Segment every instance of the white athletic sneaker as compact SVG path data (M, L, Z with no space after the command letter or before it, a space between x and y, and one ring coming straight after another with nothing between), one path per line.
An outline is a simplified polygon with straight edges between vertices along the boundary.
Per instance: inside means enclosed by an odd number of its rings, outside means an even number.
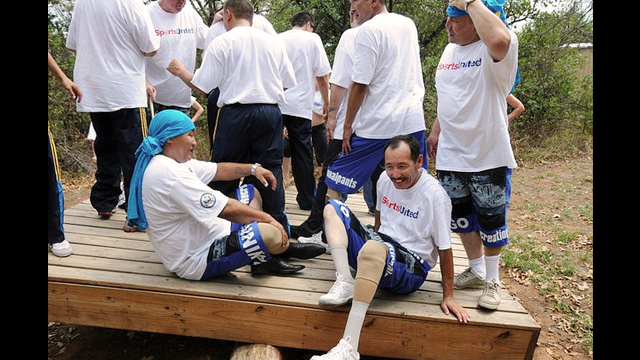
M62 242L56 243L50 245L50 248L53 254L59 257L64 257L68 256L72 254L72 248L70 244L67 240L63 240Z
M321 245L325 247L325 253L330 253L330 250L328 244L322 241L322 235L323 233L324 232L320 231L316 233L309 237L305 237L299 236L297 240L298 240L299 243L311 243Z
M315 355L309 360L359 360L360 356L358 352L354 349L350 343L350 336L345 339L341 339L337 345L324 355Z
M461 289L470 287L474 287L484 285L484 280L480 278L474 270L469 267L463 272L454 276L454 282L453 280L454 289Z
M493 310L497 309L500 303L501 299L500 290L500 285L494 280L484 282L484 289L482 294L479 299L478 305L484 308L488 309Z
M327 294L323 295L319 298L318 302L320 306L341 306L351 302L353 298L354 284L353 282L349 282L340 274L336 271L336 280L332 286L329 290Z

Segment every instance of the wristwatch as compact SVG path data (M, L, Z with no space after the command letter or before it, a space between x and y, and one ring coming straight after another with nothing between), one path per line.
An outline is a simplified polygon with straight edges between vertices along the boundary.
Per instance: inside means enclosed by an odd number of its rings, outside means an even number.
M262 165L258 163L254 163L251 168L250 173L251 175L255 176L256 169Z
M469 5L470 4L472 3L477 0L465 0L465 11L469 11L467 10Z

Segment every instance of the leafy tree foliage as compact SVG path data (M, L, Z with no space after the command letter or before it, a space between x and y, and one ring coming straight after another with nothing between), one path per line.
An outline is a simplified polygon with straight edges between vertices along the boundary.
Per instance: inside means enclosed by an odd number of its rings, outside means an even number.
M514 144L536 146L560 132L572 131L591 137L593 129L593 73L583 76L580 72L586 65L578 49L567 45L577 43L593 43L592 0L507 0L505 11L508 25L516 31L520 42L519 57L521 81L514 93L525 105L526 111L510 125ZM426 91L424 103L426 125L429 130L435 118L437 100L434 83L435 69L447 40L445 2L441 0L386 0L388 10L411 17L417 25L420 45L424 79ZM253 0L254 10L270 20L278 32L289 30L293 14L303 10L313 14L315 22L315 31L322 39L331 63L340 36L350 25L348 0ZM49 75L49 121L57 143L70 148L85 137L89 122L88 113L75 113L75 105L70 103L67 95L53 77ZM75 54L64 47L65 35L71 16L74 0L49 0L49 50L63 70L72 78ZM210 25L216 12L222 9L224 0L190 0L191 5L200 13L205 23ZM63 169L69 166L73 172L79 168L66 163L64 151L60 154ZM206 101L199 101L206 106Z

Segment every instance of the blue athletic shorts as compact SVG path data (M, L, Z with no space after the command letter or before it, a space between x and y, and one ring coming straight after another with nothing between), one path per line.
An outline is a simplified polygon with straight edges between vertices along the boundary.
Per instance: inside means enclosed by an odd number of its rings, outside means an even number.
M388 235L374 231L372 227L366 227L362 225L356 217L345 204L340 201L330 199L328 203L333 206L341 220L345 226L348 238L348 244L347 248L349 265L357 270L357 258L360 250L366 241L380 241L389 249L386 261L385 269L381 277L378 287L397 294L408 294L417 291L419 287L423 284L427 276L428 272L431 268L420 256L399 244Z
M201 280L217 277L249 264L254 265L266 262L271 256L260 234L257 222L253 222L249 224L232 223L231 228L231 233L227 236L216 239L210 247L207 259L207 266ZM247 204L253 199L255 192L253 185L247 184L239 187L236 192L237 198L240 201Z
M485 246L490 247L500 247L508 244L507 223L507 210L510 199L511 186L510 182L511 176L511 168L501 167L479 172L436 171L439 181L451 199L452 205L452 213L451 228L452 232L463 233L478 231Z
M376 168L384 160L384 147L389 139L368 139L356 136L353 136L351 140L351 151L346 155L340 154L327 169L325 182L329 188L333 189L345 194L351 194L356 192L364 185ZM423 154L423 167L427 170L427 155L425 143L425 131L420 131L412 134L419 141L421 153Z

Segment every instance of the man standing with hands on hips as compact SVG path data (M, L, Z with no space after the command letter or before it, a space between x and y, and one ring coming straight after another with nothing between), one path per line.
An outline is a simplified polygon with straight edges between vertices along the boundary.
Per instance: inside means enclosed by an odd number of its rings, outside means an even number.
M434 156L438 179L447 192L452 202L452 231L459 234L469 259L469 268L454 277L454 288L462 288L483 284L484 290L479 299L479 306L489 309L497 309L500 303L499 265L501 249L508 244L507 229L507 208L509 203L511 170L517 166L510 143L508 128L506 99L514 83L518 66L518 40L516 34L507 28L504 22L504 0L451 0L447 9L448 17L445 26L448 33L449 44L445 47L437 68L435 82L438 97L437 116L427 140L430 156Z

